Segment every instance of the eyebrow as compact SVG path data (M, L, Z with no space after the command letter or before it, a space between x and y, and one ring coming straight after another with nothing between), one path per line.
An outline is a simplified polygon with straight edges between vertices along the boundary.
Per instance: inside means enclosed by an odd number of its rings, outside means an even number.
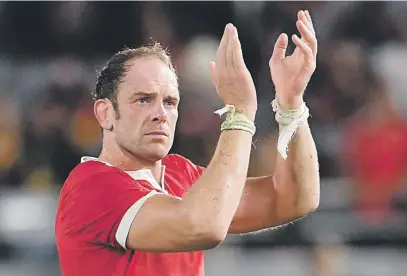
M149 92L141 91L137 91L135 92L131 95L131 99L132 98L136 96L157 96L158 93L156 92ZM165 98L178 99L179 101L180 97L180 92L178 92L178 96L170 95L169 95Z
M147 92L141 91L137 91L131 94L132 98L134 96L148 96L157 95L157 93L155 92Z

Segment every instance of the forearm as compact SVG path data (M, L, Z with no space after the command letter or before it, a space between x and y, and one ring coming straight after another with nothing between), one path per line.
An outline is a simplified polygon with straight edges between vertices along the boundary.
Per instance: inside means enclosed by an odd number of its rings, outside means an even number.
M304 123L297 131L294 137L289 144L288 149L288 156L285 161L279 154L277 158L274 179L274 184L276 205L276 215L279 217L290 217L294 218L303 216L316 209L319 203L320 189L319 172L316 147L308 123Z
M182 201L185 206L199 222L203 227L214 227L226 235L227 231L239 204L247 175L252 139L252 135L246 131L236 130L222 131L214 156L210 163L200 178L190 189Z

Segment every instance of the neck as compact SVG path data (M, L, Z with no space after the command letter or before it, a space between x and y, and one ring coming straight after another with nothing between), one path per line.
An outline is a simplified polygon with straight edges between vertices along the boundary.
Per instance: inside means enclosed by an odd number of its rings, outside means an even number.
M161 166L162 168L161 160L156 161L152 161L140 158L122 149L116 144L114 147L110 146L104 145L102 150L98 158L100 160L108 163L125 171L135 171L143 169L150 169L153 176L159 184L161 177L162 171Z

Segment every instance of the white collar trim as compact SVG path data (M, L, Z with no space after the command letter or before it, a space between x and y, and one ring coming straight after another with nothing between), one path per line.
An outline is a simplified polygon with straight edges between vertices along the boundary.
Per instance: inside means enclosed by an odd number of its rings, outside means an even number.
M124 171L128 174L135 180L143 180L149 182L153 187L154 188L164 192L167 193L165 189L164 178L165 180L165 170L166 168L163 164L161 167L162 171L161 176L161 180L159 184L153 176L150 169L143 169L135 171ZM109 166L114 167L111 164L100 160L98 158L87 156L85 156L81 158L81 163L83 163L89 161L95 161L103 163Z

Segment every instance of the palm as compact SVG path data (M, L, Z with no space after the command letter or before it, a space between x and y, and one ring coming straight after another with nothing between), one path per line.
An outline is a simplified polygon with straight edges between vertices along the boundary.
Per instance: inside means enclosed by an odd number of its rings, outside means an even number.
M280 104L289 103L302 98L303 93L315 69L316 65L317 42L309 13L301 11L298 14L297 28L301 34L301 40L298 36L294 35L292 39L296 47L291 56L285 56L288 45L288 38L286 34L281 34L276 42L272 56L269 63L271 76L273 82L275 86L278 100Z
M282 88L286 91L295 94L291 96L294 96L300 94L304 91L306 86L309 81L312 74L313 70L312 68L307 68L307 66L304 54L301 51L298 46L297 46L291 56L286 56L280 63L275 65L270 68L272 80L278 91Z
M287 56L285 60L283 60L283 66L285 66L288 73L290 73L296 76L298 76L300 74L301 70L301 68L303 68L305 60L305 58L303 54L297 46L291 56Z

